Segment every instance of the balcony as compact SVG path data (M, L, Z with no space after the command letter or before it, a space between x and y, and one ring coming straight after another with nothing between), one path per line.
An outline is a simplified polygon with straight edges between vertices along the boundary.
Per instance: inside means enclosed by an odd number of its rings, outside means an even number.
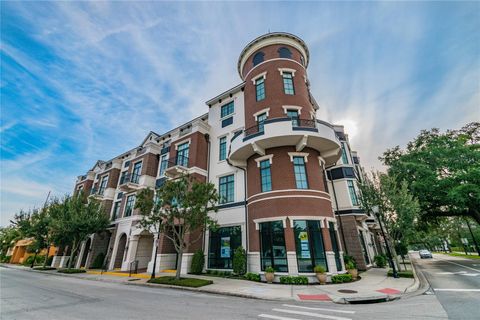
M127 174L123 175L120 180L119 187L121 191L128 192L138 190L142 188L142 187L139 183L140 179L140 175L139 174L127 173Z
M189 161L188 157L177 155L177 157L168 159L169 160L164 160L164 163L162 164L165 169L165 176L169 177L170 178L177 178L187 173L189 165Z
M94 198L98 200L102 200L103 198L104 193L105 189L99 188L94 187L94 188L91 189L89 197L90 197Z
M285 146L295 146L298 153L306 147L318 150L328 166L335 163L339 159L341 152L340 143L335 134L333 127L328 123L318 120L314 120L294 119L286 117L269 119L262 123L234 135L231 140L229 156L229 161L234 165L245 166L248 158L254 154L265 155L265 150L271 148Z

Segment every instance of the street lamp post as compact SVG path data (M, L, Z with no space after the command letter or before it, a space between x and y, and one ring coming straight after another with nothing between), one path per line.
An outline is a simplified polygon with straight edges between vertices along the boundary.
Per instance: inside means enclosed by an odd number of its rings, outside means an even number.
M373 208L372 206L372 210L378 220L380 226L381 232L385 242L389 263L392 269L394 278L399 278L393 259L388 241L385 233L380 215L379 207L378 206L374 206Z

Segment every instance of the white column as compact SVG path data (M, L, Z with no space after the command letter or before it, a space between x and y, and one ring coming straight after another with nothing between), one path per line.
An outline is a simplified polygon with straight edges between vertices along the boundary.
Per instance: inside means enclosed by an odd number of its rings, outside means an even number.
M80 247L79 254L77 256L77 260L76 260L74 268L80 268L82 259L84 254L85 250L89 250L86 247L86 241L83 241Z
M327 263L328 268L328 272L333 274L338 272L335 259L335 253L332 251L325 251Z
M119 241L121 237L121 234L119 237L118 234L114 240L113 250L112 250L111 254L108 268L109 270L113 270L114 269L116 256L118 249Z
M154 234L154 244L152 250L151 259L149 263L148 262L147 271L149 273L151 273L153 269L155 253L156 253L156 247L158 244L159 234ZM158 273L160 270L160 253L159 255L157 251L157 259L156 268L155 272Z
M288 273L291 275L298 275L298 271L297 256L295 251L287 251L287 255L288 271L289 269Z
M130 263L134 261L135 261L139 238L139 236L131 236L129 240L128 247L127 255L122 264L122 271L128 271L130 268Z

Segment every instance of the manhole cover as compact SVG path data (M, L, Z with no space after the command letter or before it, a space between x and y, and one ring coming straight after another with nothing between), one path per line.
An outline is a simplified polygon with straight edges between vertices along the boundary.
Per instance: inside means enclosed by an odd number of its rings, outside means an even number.
M338 289L338 292L343 293L349 293L349 294L353 293L357 293L357 291L353 290L344 289L340 289L339 291Z

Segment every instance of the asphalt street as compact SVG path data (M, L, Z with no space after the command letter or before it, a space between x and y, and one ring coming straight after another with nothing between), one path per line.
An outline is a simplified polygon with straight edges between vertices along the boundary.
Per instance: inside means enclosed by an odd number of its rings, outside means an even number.
M450 319L480 319L480 260L457 258L439 254L434 254L432 259L418 259L417 264L422 272L426 277L431 287L429 291L435 295L446 311Z
M4 268L0 268L0 291L1 299L0 319L60 319L64 320L79 319L199 319L256 319L299 320L326 319L337 320L370 319L447 319L446 313L434 295L422 295L386 303L363 305L341 305L328 302L289 302L257 300L206 294L166 288L155 288L89 280Z

